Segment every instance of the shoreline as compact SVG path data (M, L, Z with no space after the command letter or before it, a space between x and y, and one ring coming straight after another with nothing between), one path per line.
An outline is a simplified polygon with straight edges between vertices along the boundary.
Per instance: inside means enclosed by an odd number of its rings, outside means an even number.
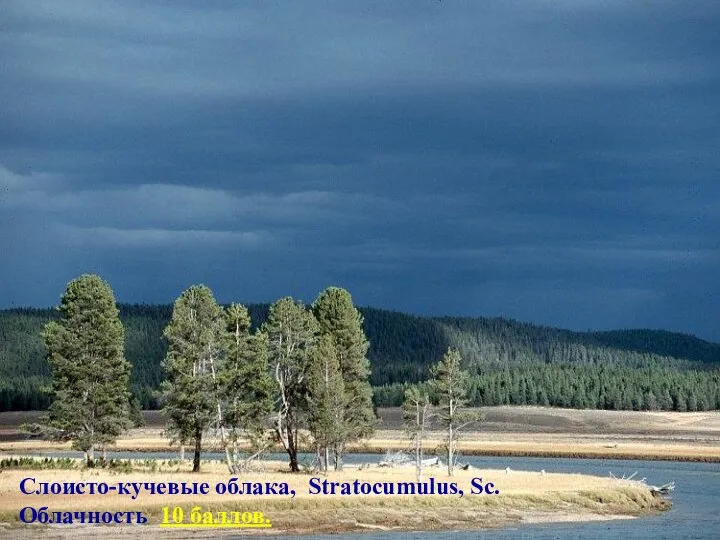
M636 441L614 443L610 446L607 441L585 442L572 442L545 440L540 436L537 442L510 440L486 440L481 442L461 439L459 449L462 456L555 458L636 460L720 463L720 444L713 442L709 445L671 444L660 441L640 443ZM120 438L116 444L107 449L111 452L124 452L150 454L168 453L176 455L179 451L178 446L171 446L158 435L141 437L133 436ZM72 451L69 443L55 443L39 440L0 442L0 458L23 454L38 455ZM386 439L371 439L365 443L348 445L347 453L356 453L382 455L388 452L408 451L407 442L402 440L398 433L398 438ZM442 444L440 440L427 440L426 445L426 456L431 457L436 454L433 450ZM204 453L223 453L222 447L214 444L209 444L202 449ZM281 446L267 450L270 453L285 453ZM312 453L311 448L301 448L300 453ZM192 454L186 448L186 457ZM518 434L502 434L510 436ZM437 454L442 458L442 453Z
M447 522L448 526L429 523L436 518L430 517L428 528L406 527L395 525L386 525L362 522L350 519L342 519L332 524L319 524L315 527L294 528L294 527L249 531L240 529L207 529L198 531L186 530L162 530L162 538L235 538L239 535L269 539L284 538L290 535L312 538L318 535L336 535L378 532L399 533L463 532L496 530L501 531L508 528L550 524L587 523L638 519L664 510L660 509L654 512L639 515L582 513L573 515L567 511L525 511L524 515L511 517L494 517L493 522L478 523L476 515L464 516L464 520ZM109 538L154 538L158 536L159 529L151 525L139 526L107 526L103 525L91 526L87 525L75 527L16 525L0 522L0 533L12 534L14 539L35 539L41 532L44 540L80 540L97 538L99 534ZM417 512L416 508L408 511Z
M470 456L650 460L720 463L720 411L693 412L617 411L562 409L542 407L497 406L477 409L485 416L475 430L462 433L458 448L461 455ZM27 438L20 430L21 423L35 420L42 412L0 412L0 454L69 450L71 446ZM350 452L382 454L388 451L408 450L409 444L402 430L402 414L399 408L382 408L377 410L382 422L373 438L347 447ZM146 426L132 430L118 440L111 451L178 453L178 447L170 445L162 435L163 417L159 411L144 411ZM428 457L438 452L444 434L431 429L425 442ZM211 437L205 446L205 452L219 449Z
M18 482L25 477L37 478L37 482L160 482L203 481L213 485L217 481L227 482L228 475L220 464L206 464L199 475L173 469L155 471L141 470L120 474L101 469L40 470L6 469L0 477L0 532L10 532L14 538L36 537L41 531L45 538L93 538L101 531L109 536L156 537L159 533L163 506L182 506L188 516L193 505L212 512L262 512L273 524L272 529L242 530L243 535L269 537L379 531L395 532L488 529L544 523L583 522L631 518L657 514L671 507L670 500L653 495L645 484L635 481L589 475L476 469L472 471L458 471L452 479L438 470L426 471L425 481L435 477L437 482L455 482L465 491L465 495L366 495L312 494L308 488L310 475L278 472L279 462L265 462L260 470L243 475L243 481L284 481L297 491L296 498L284 497L237 495L230 497L213 491L203 496L168 495L161 498L144 491L134 500L124 495L91 496L45 495L24 495L18 492ZM18 519L19 508L27 507L48 507L49 511L142 511L148 521L146 525L94 526L21 524ZM370 483L385 482L396 483L414 481L414 472L399 468L330 472L326 478L331 481L351 482L355 479ZM240 529L162 530L163 537L238 536ZM471 493L472 480L478 477L492 481L501 493L493 495Z

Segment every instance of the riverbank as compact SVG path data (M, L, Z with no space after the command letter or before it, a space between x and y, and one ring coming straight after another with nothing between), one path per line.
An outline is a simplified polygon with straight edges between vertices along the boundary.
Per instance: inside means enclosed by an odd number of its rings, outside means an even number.
M644 460L657 460L720 463L720 443L693 443L658 440L641 440L632 438L576 437L515 433L502 434L466 433L458 445L461 456L480 456L563 458ZM151 454L163 452L178 453L178 446L172 446L161 436L160 431L143 430L120 439L110 450L114 451ZM382 431L374 438L361 444L348 445L348 452L359 453L384 454L389 451L409 451L407 439L402 439L402 432ZM18 454L26 453L39 454L71 450L70 444L60 444L34 440L0 443L0 458L11 453ZM442 458L442 434L436 433L426 440L427 455L432 456L435 449ZM204 452L220 452L221 448L211 440L204 444ZM279 445L269 451L283 453Z
M309 475L278 472L285 464L268 462L260 470L242 476L245 482L286 482L298 493L294 499L283 496L266 497L217 495L212 488L210 494L202 496L155 496L142 492L136 501L125 495L25 495L19 492L19 482L28 475L40 482L182 482L208 482L211 486L229 479L221 464L205 464L203 472L195 475L183 470L147 471L119 474L103 470L5 470L0 477L0 519L15 538L36 536L41 528L45 538L63 538L97 534L98 528L57 526L23 525L18 522L18 509L28 506L39 508L45 506L51 511L142 511L148 518L148 526L105 527L103 534L152 537L158 534L163 506L182 506L188 516L193 506L201 505L204 510L215 512L262 512L272 523L272 529L245 532L277 535L335 533L369 530L407 531L412 530L460 530L500 527L523 523L580 521L628 518L660 512L670 507L668 501L653 496L647 487L639 482L577 474L546 474L541 471L472 470L458 472L451 480L442 469L426 469L426 478L433 477L439 482L455 481L466 494L461 498L455 495L410 496L406 495L310 495ZM327 480L341 482L415 482L412 469L372 469L330 472ZM472 478L483 478L484 483L493 482L500 493L496 495L471 494ZM213 537L227 531L213 530ZM163 530L163 537L173 532Z

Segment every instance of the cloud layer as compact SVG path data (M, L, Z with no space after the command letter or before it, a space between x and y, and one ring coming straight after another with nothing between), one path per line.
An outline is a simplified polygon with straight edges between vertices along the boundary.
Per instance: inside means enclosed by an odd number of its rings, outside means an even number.
M426 0L344 2L313 0L301 3L215 2L209 7L187 2L6 1L0 4L2 80L0 95L0 306L54 304L68 279L88 270L103 274L123 301L169 302L191 283L207 282L222 301L269 301L289 293L309 301L328 284L348 286L358 303L421 313L507 316L570 328L662 327L720 340L720 154L720 64L720 8L714 1L604 2Z

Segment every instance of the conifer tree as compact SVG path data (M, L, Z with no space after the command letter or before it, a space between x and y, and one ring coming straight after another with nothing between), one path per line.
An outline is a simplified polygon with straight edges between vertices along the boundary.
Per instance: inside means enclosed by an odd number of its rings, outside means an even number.
M369 345L362 327L363 317L353 305L349 291L336 287L330 287L322 291L311 307L318 323L319 333L332 336L338 357L345 390L345 402L343 424L345 425L344 440L337 442L334 448L335 468L342 469L342 461L346 444L370 436L374 431L377 422L372 403L372 389L369 381L370 367L367 355Z
M264 421L272 408L273 385L268 370L268 349L267 336L259 332L250 333L250 319L247 309L243 305L233 304L226 310L227 348L227 355L218 372L218 390L222 401L217 405L221 415L220 419L228 466L231 472L238 473L237 454L239 438L243 437L250 440L257 451L263 450Z
M268 319L261 329L268 339L268 356L271 372L274 376L277 386L278 398L275 409L275 430L289 457L291 472L299 472L298 455L298 446L302 416L307 406L307 375L317 326L314 318L301 302L297 302L290 297L286 297L277 301L270 307Z
M320 337L313 352L308 374L308 426L314 437L320 459L322 469L327 472L329 464L329 457L330 449L345 440L344 410L346 403L345 390L336 349L332 336L326 334Z
M163 364L167 379L162 383L161 391L168 432L181 442L194 440L193 472L199 472L203 433L217 420L219 399L215 374L224 356L227 343L225 333L225 321L222 308L216 302L210 289L203 285L195 285L184 291L174 304L172 319L163 333L168 342L168 349Z
M52 369L52 381L50 389L53 398L45 425L57 439L71 440L74 448L85 452L88 465L94 461L94 449L112 444L123 431L131 427L129 382L131 366L124 356L124 332L112 290L108 284L97 275L85 274L68 284L60 302L61 321L50 321L45 327L43 337L48 353L48 360Z
M479 420L479 415L462 411L461 408L466 405L467 383L469 376L467 372L461 369L461 355L456 349L448 349L441 361L431 368L431 385L434 391L439 406L437 412L440 425L446 429L446 446L448 466L448 474L453 477L455 465L457 444L460 430L470 423Z

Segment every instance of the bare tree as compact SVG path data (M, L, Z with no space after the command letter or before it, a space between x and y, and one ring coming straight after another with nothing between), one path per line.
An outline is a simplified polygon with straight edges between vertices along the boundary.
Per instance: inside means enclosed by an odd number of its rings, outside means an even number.
M416 477L418 481L422 481L423 465L423 442L427 432L429 421L432 416L432 406L427 391L416 386L412 386L406 390L403 405L403 419L406 433L411 437L411 441L414 449L415 459Z

